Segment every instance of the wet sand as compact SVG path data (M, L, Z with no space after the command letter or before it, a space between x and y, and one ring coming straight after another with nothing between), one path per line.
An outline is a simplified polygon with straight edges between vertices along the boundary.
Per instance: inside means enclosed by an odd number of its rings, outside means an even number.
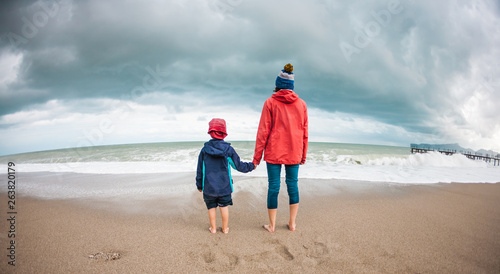
M156 198L136 200L71 198L67 199L42 199L19 195L16 199L15 266L8 265L9 229L6 194L1 192L2 216L0 241L0 273L101 273L214 272L259 272L398 273L500 273L500 184L442 184L418 185L378 184L369 187L347 181L337 182L325 181L330 190L302 189L309 180L301 180L301 199L296 232L287 231L288 213L286 187L280 194L278 214L278 226L275 233L269 233L261 227L268 221L264 195L242 189L233 194L234 205L230 209L230 233L210 235L207 212L200 193L195 190L188 197L162 199ZM115 255L115 259L106 260L104 254Z

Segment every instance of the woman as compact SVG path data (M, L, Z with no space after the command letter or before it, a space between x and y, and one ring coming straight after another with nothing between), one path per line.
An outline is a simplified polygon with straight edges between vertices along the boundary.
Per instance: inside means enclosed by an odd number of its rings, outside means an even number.
M288 228L293 232L296 227L295 221L299 206L298 175L299 164L305 164L308 142L308 119L306 103L293 91L294 87L294 81L293 66L287 63L276 79L276 87L272 96L265 101L262 112L257 135L255 150L253 161L255 165L259 164L264 152L264 160L267 164L268 180L269 184L268 191L267 203L269 218L269 224L263 226L268 232L274 232L276 225L276 220L278 201L278 197L280 186L280 177L282 165L285 165L287 190L289 195L290 217Z

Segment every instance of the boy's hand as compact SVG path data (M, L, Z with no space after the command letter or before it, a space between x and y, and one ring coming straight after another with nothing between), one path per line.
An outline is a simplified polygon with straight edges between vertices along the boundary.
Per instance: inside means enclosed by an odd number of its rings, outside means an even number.
M198 189L199 192L202 192L202 189Z

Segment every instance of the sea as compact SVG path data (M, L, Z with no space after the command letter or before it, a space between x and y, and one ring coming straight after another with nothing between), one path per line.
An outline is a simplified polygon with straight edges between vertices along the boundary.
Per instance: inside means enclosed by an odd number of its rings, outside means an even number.
M481 160L471 160L460 154L449 156L436 152L421 154L412 154L409 147L356 144L311 142L308 149L306 164L300 167L299 178L322 179L335 179L371 182L384 182L408 184L456 183L493 183L500 182L500 167ZM198 156L204 142L166 142L162 143L130 144L73 148L19 154L0 157L0 163L14 162L18 171L23 173L42 172L96 174L132 174L173 173L186 172L195 174ZM230 142L243 161L252 162L255 143L250 141ZM255 171L246 174L233 172L237 176L266 177L267 173L264 160ZM0 173L6 173L8 168L3 168Z
M164 201L176 201L174 209L183 210L197 208L188 203L196 202L203 203L195 186L197 160L204 142L170 142L162 143L130 144L73 148L0 156L0 180L15 179L15 197L25 196L47 199L70 199L94 206L99 205L105 208L113 208L141 213L154 211L158 214L166 210L162 203L153 203L158 199ZM392 189L405 184L470 183L500 183L500 167L480 160L471 160L460 154L449 156L436 152L421 154L411 154L410 147L310 142L306 162L299 170L299 188L302 195L326 195L341 193L347 189L377 191L388 187ZM234 194L249 193L256 197L254 206L259 207L258 201L264 203L267 191L267 173L266 164L263 160L256 169L249 173L232 172L234 183ZM236 141L230 142L239 155L242 161L251 162L253 155L255 142ZM0 187L0 193L14 190L11 183Z

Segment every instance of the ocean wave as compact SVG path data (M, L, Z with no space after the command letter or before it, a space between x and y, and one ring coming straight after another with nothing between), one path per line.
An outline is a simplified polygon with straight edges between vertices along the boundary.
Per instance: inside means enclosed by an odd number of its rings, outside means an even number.
M488 163L480 160L471 160L460 154L455 154L450 156L435 152L420 154L410 154L408 148L337 144L311 143L306 164L300 168L300 178L325 179L338 179L408 183L469 182L500 182L500 167L494 167L492 163ZM89 174L131 174L188 172L195 173L198 155L203 143L180 143L164 144L130 145L89 148L77 154L72 149L0 157L1 162L15 161L18 172L67 172ZM253 142L237 142L233 144L243 161L250 161L253 154ZM249 176L266 177L267 173L264 162L254 171L248 174L232 173L236 176ZM7 169L1 169L0 173L5 173Z
M403 166L411 166L434 167L486 167L491 166L491 164L481 160L472 160L461 154L447 155L437 152L428 152L430 153L416 154L412 154L405 157L384 157L368 160L366 164L371 165L380 165Z

